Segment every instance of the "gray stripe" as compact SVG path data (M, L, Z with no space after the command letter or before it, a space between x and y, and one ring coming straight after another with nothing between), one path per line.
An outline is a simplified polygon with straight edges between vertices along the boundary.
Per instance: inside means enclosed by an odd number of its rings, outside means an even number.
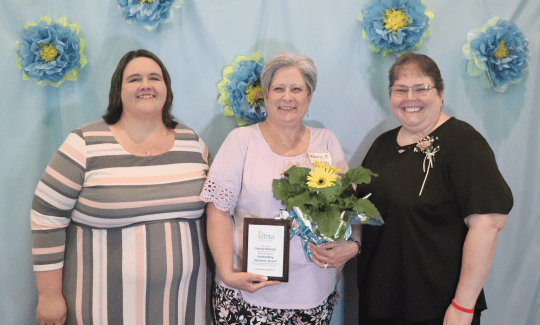
M171 222L171 243L173 251L173 280L171 284L171 290L169 300L170 298L169 323L171 325L177 325L179 316L178 311L178 298L179 286L183 276L182 272L183 264L182 265L183 257L183 250L181 245L181 241L180 226L179 222Z
M193 202L168 205L161 205L141 208L119 209L98 209L86 206L80 203L76 203L75 209L87 215L104 219L114 219L118 218L125 219L132 217L154 214L183 211L192 211L203 210L205 206L205 203L201 201Z
M33 248L45 248L54 247L58 246L58 243L65 243L66 230L63 228L53 228L55 229L43 230L32 230Z
M170 165L173 161L174 164L187 163L193 163L206 164L201 153L197 152L181 151L170 151L158 156L152 156L148 157L144 156L124 155L111 155L105 156L101 155L96 157L89 157L87 161L86 172L107 168L142 166L151 166ZM195 147L200 148L199 143L192 143ZM178 170L182 170L180 166Z
M76 200L79 194L80 190L77 190L67 186L62 183L58 181L54 178L47 174L44 174L41 180L42 183L53 189L57 192L66 197L71 199Z
M135 185L122 186L92 187L84 188L81 193L81 197L91 200L95 200L95 198L99 198L99 203L124 202L136 202L154 200L194 196L198 197L205 183L206 177L201 176L201 178L176 182L169 184Z
M108 324L123 324L123 293L122 270L122 229L107 230L107 304Z
M41 214L49 216L56 216L66 218L71 218L71 210L59 210L54 207L47 202L35 195L32 202L32 210L33 210Z
M62 262L64 259L64 252L58 252L60 253L46 254L38 255L34 255L33 258L34 265L46 265L58 263Z
M200 232L199 234L200 223L198 219L193 221L188 221L189 223L192 245L193 251L192 249L191 255L193 258L193 269L190 280L186 308L185 323L183 324L190 325L198 325L195 322L195 305L197 290L197 283L199 272L201 260L200 259L201 253L199 248L199 244ZM205 290L202 287L201 290Z
M76 324L75 304L77 272L77 252L76 237L77 227L73 225L69 225L66 230L66 246L64 267L63 274L63 294L65 298L67 307L67 315L66 324Z
M84 180L84 168L76 161L62 152L58 150L51 160L49 166L54 170L60 172L64 176L74 182L78 184L82 184ZM48 175L45 172L44 175Z
M100 120L89 123L81 127L74 131L75 132L81 132L96 131L109 131L109 129L107 125L104 120L100 119Z
M71 224L67 229L66 244L66 255L63 276L63 293L66 301L68 313L65 325L78 324L76 317L77 275L77 229L82 229L82 248L83 253L82 258L83 262L82 281L82 308L81 312L84 325L88 324L92 324L92 287L93 269L92 230L79 227Z
M94 276L93 275L93 233L92 229L86 228L82 228L83 232L82 250L83 254L82 259L83 257L82 294L82 320L92 320L92 312L93 280ZM92 322L90 321L83 324L85 325L92 324Z
M111 136L86 136L85 139L86 143L88 146L108 143L109 144L116 144L118 143L114 137L115 136L109 135Z
M146 302L146 316L147 322L151 322L152 325L159 325L163 323L164 289L163 283L166 276L166 267L165 238L164 223L158 224L151 224L146 227L147 255L147 279Z

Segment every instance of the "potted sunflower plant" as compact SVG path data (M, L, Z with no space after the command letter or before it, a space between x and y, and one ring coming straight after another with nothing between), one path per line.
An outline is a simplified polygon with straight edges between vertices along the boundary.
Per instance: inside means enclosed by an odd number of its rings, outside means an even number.
M331 241L347 240L351 233L351 224L359 223L375 225L382 225L383 221L377 208L369 201L368 197L360 198L356 197L353 184L369 183L372 177L378 176L362 166L350 169L345 173L340 173L340 170L322 162L314 161L314 169L293 166L284 173L284 178L274 179L272 184L274 197L285 204L285 210L280 214L279 218L291 220L291 234L300 235L307 260L311 260L311 252L307 244L310 241L318 245Z

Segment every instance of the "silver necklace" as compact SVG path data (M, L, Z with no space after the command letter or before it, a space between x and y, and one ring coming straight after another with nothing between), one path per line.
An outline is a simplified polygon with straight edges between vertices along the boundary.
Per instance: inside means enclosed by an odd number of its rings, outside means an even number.
M290 147L287 147L284 143L282 138L280 136L281 141L281 145L286 149L288 150L288 153L291 158L292 156L292 151L291 153L292 148L294 148L297 143L299 139L301 134L303 133L304 128L301 124L300 129L300 130L297 135L295 140Z
M134 141L133 140L129 135L128 133L124 131L131 141L145 152L145 156L151 156L151 150L154 149L161 139L163 135L163 132L161 132L161 134L154 144L149 148L147 149L143 147L139 144Z

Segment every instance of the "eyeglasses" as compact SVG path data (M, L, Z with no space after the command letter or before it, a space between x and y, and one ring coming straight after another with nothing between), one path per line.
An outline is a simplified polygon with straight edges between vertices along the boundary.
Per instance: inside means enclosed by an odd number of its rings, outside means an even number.
M398 97L406 97L409 92L409 90L412 90L412 94L416 97L420 97L424 96L428 94L429 90L436 88L435 86L431 86L426 84L418 84L410 87L405 86L401 85L395 85L391 87L389 87L391 94L391 96Z

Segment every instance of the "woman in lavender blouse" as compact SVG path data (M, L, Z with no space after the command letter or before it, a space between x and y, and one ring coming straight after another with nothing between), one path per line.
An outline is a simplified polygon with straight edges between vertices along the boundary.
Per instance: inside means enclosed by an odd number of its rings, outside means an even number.
M212 295L214 319L217 324L250 323L254 319L265 324L288 323L294 319L297 324L329 324L336 299L335 287L343 264L358 253L359 247L354 241L327 243L313 249L313 263L305 258L299 237L293 237L290 244L289 281L285 283L270 281L263 275L241 272L243 218L247 217L272 218L278 215L283 206L282 202L274 199L272 191L272 180L281 177L283 172L293 165L313 168L315 156L345 172L348 168L342 149L335 135L329 130L305 126L300 123L306 113L316 86L317 72L312 60L308 57L291 53L281 53L269 60L262 71L261 81L268 118L263 122L233 130L225 140L214 160L200 198L209 203L207 208L208 220L207 231L208 241L217 269ZM358 232L356 228L352 237L358 239Z

